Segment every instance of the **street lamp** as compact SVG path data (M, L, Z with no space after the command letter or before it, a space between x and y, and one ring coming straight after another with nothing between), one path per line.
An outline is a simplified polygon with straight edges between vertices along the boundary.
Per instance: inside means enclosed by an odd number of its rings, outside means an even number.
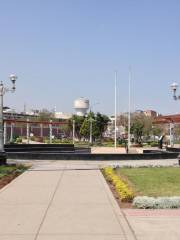
M176 93L178 88L178 84L177 83L173 83L172 85L171 83L171 88L173 92L173 96L174 100L178 100L179 99L180 101L180 96L177 96Z
M75 142L75 120L73 118L73 145Z
M173 96L174 100L180 100L180 94L178 97L176 94L178 88L178 84L174 82L175 83L171 84L171 88L173 92ZM172 130L174 127L173 123L170 123L170 145L173 146L173 139Z
M100 104L100 102L96 102L90 105L90 112L89 110L90 114L92 112L92 108L96 105Z
M90 124L90 137L89 141L91 145L93 141L92 140L92 134L93 126L93 122L97 121L95 120L91 117L89 118Z
M3 96L4 96L6 92L13 92L11 93L15 92L16 86L15 88L15 83L17 79L17 76L13 74L11 75L9 76L11 77L9 77L12 83L12 88L9 88L5 87L2 81L0 83L0 150L1 156L4 156L4 160L6 158L4 150L4 139L3 122Z

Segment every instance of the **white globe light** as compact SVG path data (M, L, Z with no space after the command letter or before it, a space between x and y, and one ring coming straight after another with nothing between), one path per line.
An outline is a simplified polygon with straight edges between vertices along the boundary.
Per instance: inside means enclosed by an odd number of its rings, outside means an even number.
M15 83L16 79L17 81L17 76L13 74L11 74L10 77L9 77L12 82Z
M177 83L173 83L172 85L171 83L171 87L173 91L177 90L178 86L178 84Z

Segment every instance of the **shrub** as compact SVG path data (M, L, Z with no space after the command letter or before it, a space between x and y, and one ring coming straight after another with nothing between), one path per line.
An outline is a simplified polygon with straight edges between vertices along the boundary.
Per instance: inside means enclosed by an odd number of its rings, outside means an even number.
M22 138L18 137L17 139L16 137L16 143L22 143Z
M121 201L126 202L131 202L133 199L134 198L134 194L132 190L130 190L129 186L118 176L115 173L111 167L108 167L104 169L103 172L107 180L107 181L111 182L114 186L121 200Z
M30 139L31 141L35 141L35 136L31 136Z
M153 142L149 145L152 147L158 147L160 145L156 142Z
M35 141L39 142L43 142L43 137L35 137Z
M143 144L141 143L134 143L136 144L132 144L131 147L143 147Z
M177 196L173 197L156 197L158 198L143 196L138 196L140 197L135 197L133 201L133 206L137 208L144 209L158 209L175 208L180 208L180 197Z

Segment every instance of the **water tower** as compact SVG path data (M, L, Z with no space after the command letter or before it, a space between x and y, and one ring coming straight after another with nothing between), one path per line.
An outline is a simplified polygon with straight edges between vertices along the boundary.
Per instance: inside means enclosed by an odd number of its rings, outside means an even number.
M77 99L74 101L74 108L76 112L76 115L81 116L85 116L87 112L87 111L89 108L89 100L85 98L82 97Z

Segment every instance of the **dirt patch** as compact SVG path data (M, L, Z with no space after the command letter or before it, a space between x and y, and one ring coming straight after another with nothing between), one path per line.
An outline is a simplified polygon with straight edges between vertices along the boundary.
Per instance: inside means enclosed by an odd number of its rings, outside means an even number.
M106 182L108 183L109 187L115 198L120 208L129 208L127 209L132 208L133 208L132 203L130 202L122 202L115 189L114 185L107 181Z
M8 184L14 179L21 174L17 173L12 173L12 174L4 176L5 177L0 178L0 189L1 189L6 185Z

